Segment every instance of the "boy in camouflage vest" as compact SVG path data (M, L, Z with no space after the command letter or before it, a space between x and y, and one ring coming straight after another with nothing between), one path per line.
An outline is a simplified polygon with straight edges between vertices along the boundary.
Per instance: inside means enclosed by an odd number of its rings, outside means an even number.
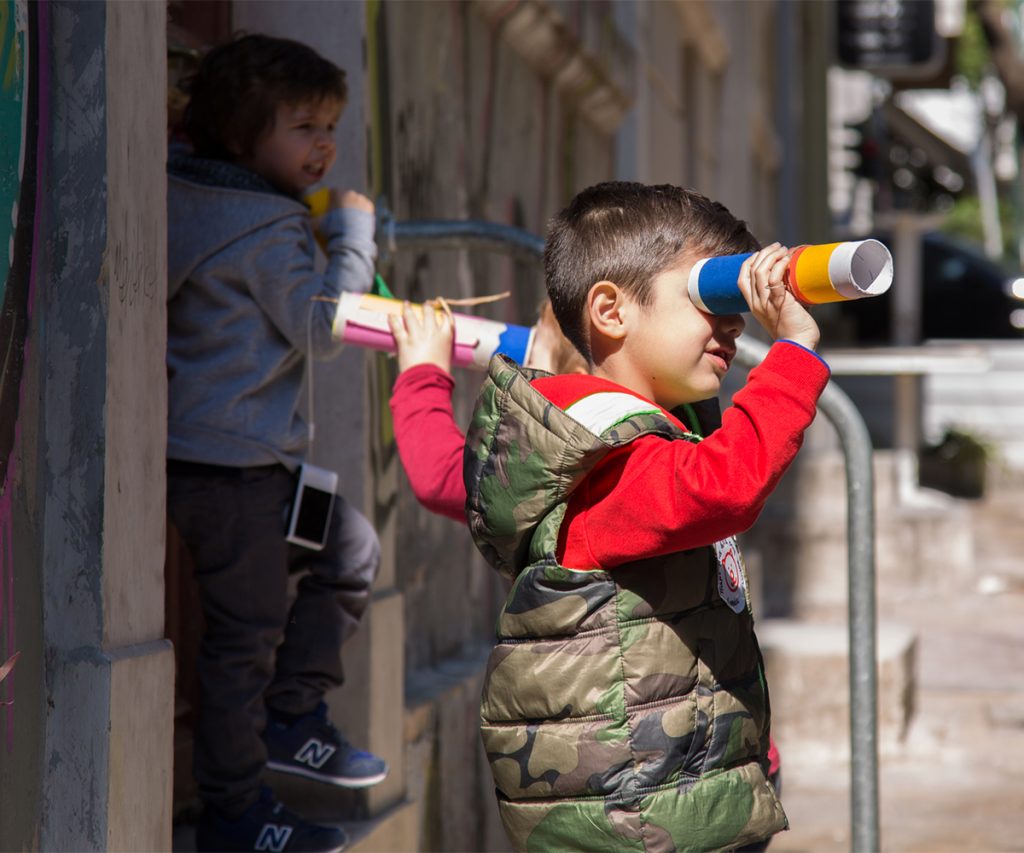
M788 823L766 773L770 721L769 700L735 535L749 528L798 450L830 371L816 353L818 325L783 285L789 251L776 243L758 251L741 268L739 284L752 314L777 341L723 416L721 427L702 441L691 404L717 395L745 324L741 315L715 316L700 312L687 296L688 272L700 257L757 251L756 239L722 205L681 188L608 182L583 191L551 223L545 257L546 285L561 328L590 364L591 374L550 376L496 357L477 404L466 448L467 515L475 542L490 562L514 582L497 624L498 642L490 657L482 699L482 732L506 832L519 850L719 850L762 842Z

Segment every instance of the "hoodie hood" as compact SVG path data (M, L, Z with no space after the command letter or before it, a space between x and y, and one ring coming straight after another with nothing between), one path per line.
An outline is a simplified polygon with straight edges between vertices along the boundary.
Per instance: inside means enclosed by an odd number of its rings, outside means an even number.
M611 382L592 376L560 376L542 381L564 383L553 397L574 399L566 412L530 383L549 374L522 368L505 356L497 356L490 362L489 375L479 397L467 439L464 474L467 496L467 520L477 546L493 566L512 579L525 568L542 560L555 566L558 535L569 497L607 452L649 433L668 439L683 437L698 441L680 422L655 404Z
M490 363L488 375L477 401L466 444L464 474L467 493L467 519L473 539L490 564L511 579L528 565L554 552L558 531L569 495L611 447L564 413L529 384L534 379L548 374L522 368L505 356L496 356Z
M168 200L169 222L175 225L168 232L168 298L173 297L184 282L197 267L228 245L279 220L308 215L308 211L301 201L277 190L265 179L253 172L230 162L196 157L181 151L171 151L168 163Z

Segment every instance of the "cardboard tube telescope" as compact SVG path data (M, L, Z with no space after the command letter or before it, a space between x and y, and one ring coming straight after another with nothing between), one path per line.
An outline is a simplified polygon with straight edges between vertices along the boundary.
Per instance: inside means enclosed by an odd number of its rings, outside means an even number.
M885 293L893 281L893 263L891 254L884 244L874 239L801 246L793 250L785 279L786 286L798 301L806 305L858 299ZM730 314L746 312L749 308L737 284L741 265L752 253L700 259L690 271L688 286L690 298L702 311L713 314Z
M485 370L493 354L504 354L524 365L534 338L534 328L502 323L469 315L455 313L453 365ZM386 352L396 352L396 344L388 323L388 315L402 315L403 301L368 294L344 293L340 297L333 327L333 335L346 343ZM421 304L414 304L414 310L442 310Z

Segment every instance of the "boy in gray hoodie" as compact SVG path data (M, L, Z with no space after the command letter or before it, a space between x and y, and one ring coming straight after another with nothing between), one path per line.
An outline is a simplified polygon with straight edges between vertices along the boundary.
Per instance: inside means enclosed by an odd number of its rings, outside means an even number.
M333 132L346 100L345 73L303 44L250 34L211 50L192 79L184 124L192 150L172 150L168 168L169 241L168 346L169 419L167 507L195 563L206 625L198 664L200 697L195 735L195 773L205 808L197 830L197 849L341 850L346 841L342 830L311 824L286 810L260 780L266 767L347 787L363 787L381 782L388 770L385 761L352 747L328 720L323 695L343 681L340 645L358 627L379 565L379 543L370 522L337 495L324 545L319 551L286 542L286 524L310 438L299 398L308 359L337 356L342 344L331 335L336 300L341 291L368 291L374 278L374 204L359 192L331 190L330 209L317 227L326 247L326 270L317 272L312 220L300 197L329 171L336 155ZM296 600L288 611L288 576L301 572Z

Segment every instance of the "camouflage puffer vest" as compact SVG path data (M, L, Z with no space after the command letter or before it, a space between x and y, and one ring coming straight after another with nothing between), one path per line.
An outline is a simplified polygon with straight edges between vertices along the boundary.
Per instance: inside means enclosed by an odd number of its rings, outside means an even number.
M748 607L738 614L725 605L717 590L717 562L709 547L623 565L612 571L577 571L559 565L555 557L558 531L572 491L608 451L649 433L671 440L694 440L648 404L594 433L550 402L528 384L537 375L496 356L478 402L467 444L465 472L470 528L479 548L493 565L515 581L497 624L498 641L490 657L482 698L482 737L495 781L502 821L515 848L532 851L698 851L728 849L763 839L788 826L786 817L765 774L770 709L761 658Z

